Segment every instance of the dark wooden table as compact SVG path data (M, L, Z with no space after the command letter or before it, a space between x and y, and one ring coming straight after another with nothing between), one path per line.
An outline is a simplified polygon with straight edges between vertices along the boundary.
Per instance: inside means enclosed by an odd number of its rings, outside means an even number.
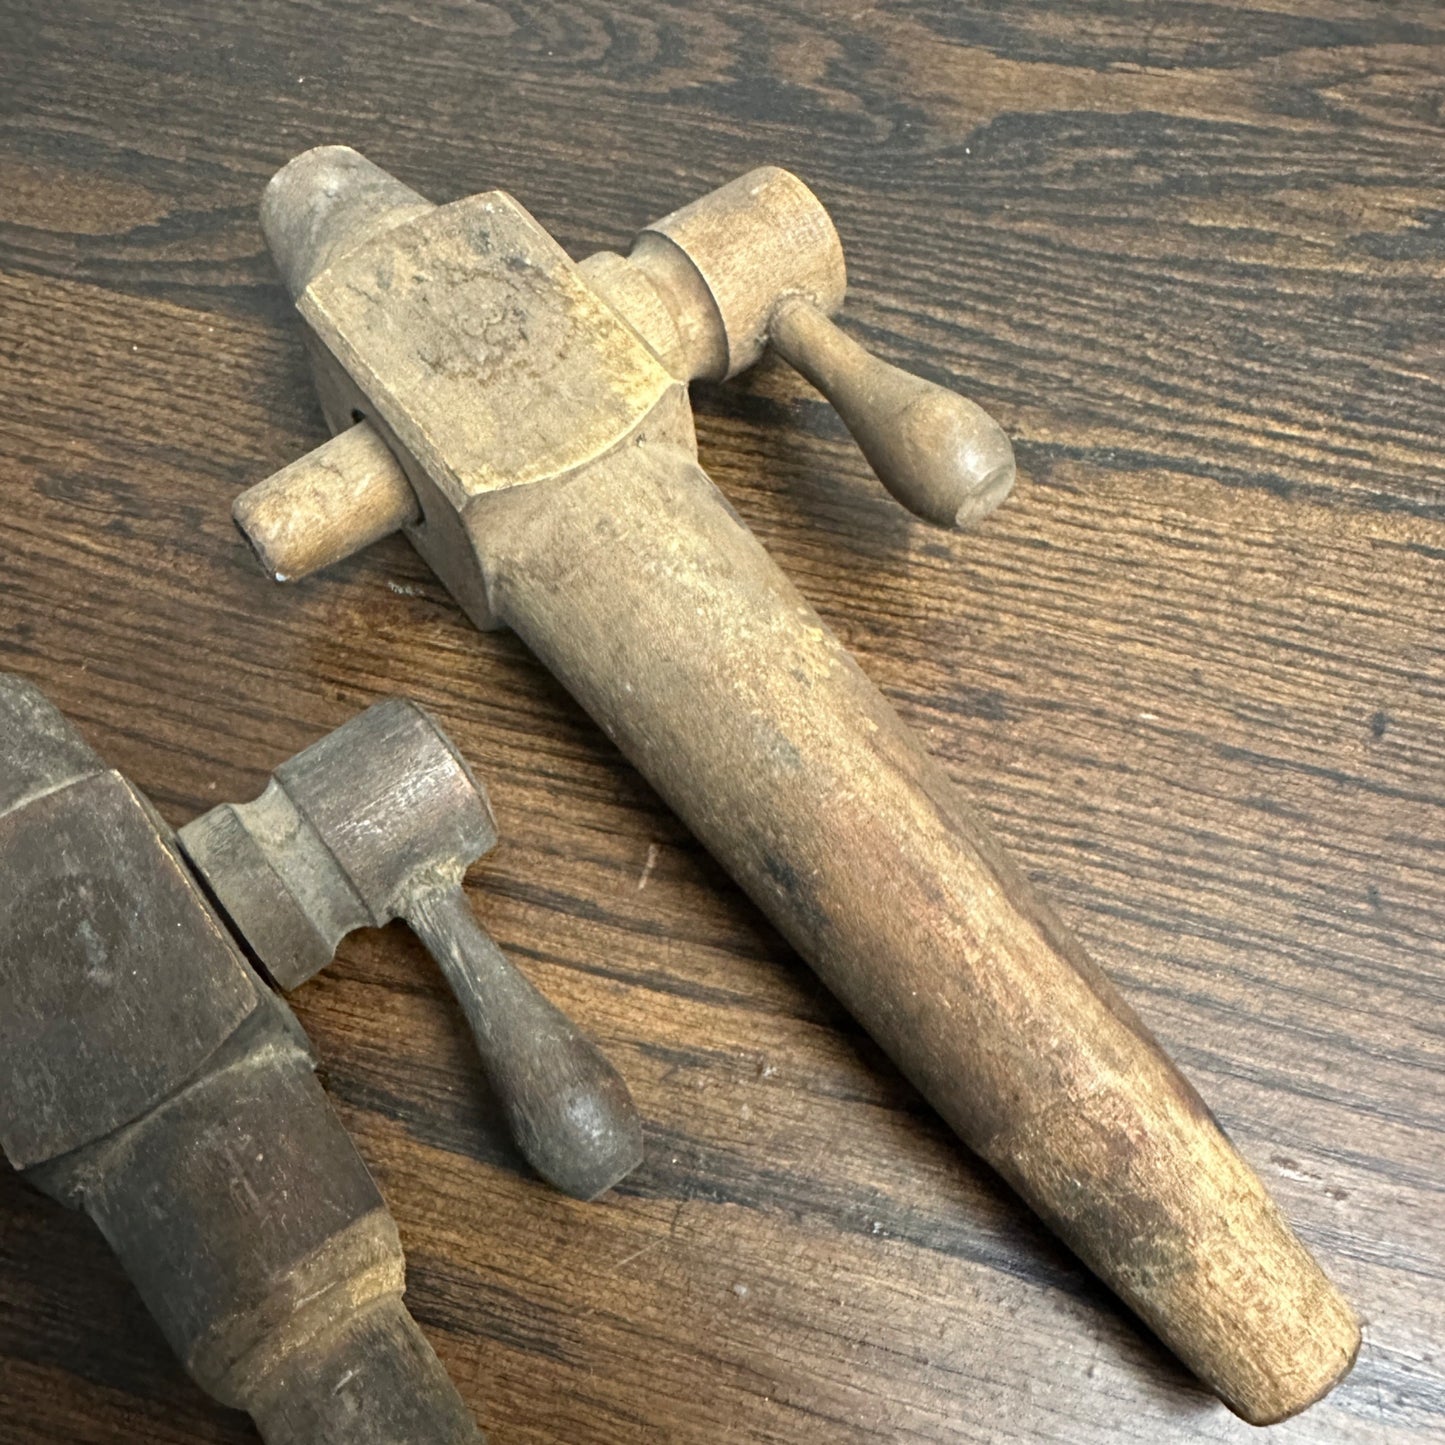
M294 322L254 222L271 171L315 142L347 141L438 201L497 185L514 193L579 256L762 161L798 170L832 208L850 254L852 325L885 355L975 394L1015 435L1022 476L1015 500L974 536L943 535L909 519L877 488L833 413L782 365L697 396L702 454L722 488L962 784L1185 1067L1368 1323L1361 1363L1338 1393L1273 1436L1284 1442L1439 1441L1444 1431L1445 492L1439 460L1445 248L1445 21L1435 0L1101 4L454 3L3 4L0 31L0 665L36 680L177 824L220 798L252 796L273 764L382 694L406 691L437 711L492 787L504 843L469 880L487 926L612 1051L648 1119L648 1162L617 1194L585 1207L540 1187L497 1135L457 1011L414 942L399 929L358 937L293 1002L324 1057L330 1091L395 1210L410 1257L410 1303L495 1442L1246 1441L1252 1433L1199 1390L945 1130L513 636L477 634L401 540L290 591L266 583L227 520L232 495L323 437ZM0 1440L244 1442L249 1423L212 1405L184 1377L95 1231L6 1172L0 1176Z

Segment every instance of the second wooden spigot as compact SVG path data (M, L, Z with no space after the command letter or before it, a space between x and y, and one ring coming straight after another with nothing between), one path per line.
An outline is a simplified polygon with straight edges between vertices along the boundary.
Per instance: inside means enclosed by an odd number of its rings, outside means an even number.
M179 844L236 930L276 984L289 992L328 965L340 940L354 929L402 919L416 932L441 969L472 1030L483 1067L518 1148L543 1178L573 1197L592 1200L642 1162L642 1125L626 1085L599 1049L516 968L478 923L461 885L466 868L495 844L498 834L487 795L446 735L422 707L394 697L374 705L279 766L262 795L250 803L219 805L180 829Z
M845 290L841 246L827 213L800 180L778 169L757 170L644 230L628 257L603 254L576 265L512 198L494 191L437 208L345 147L303 154L270 183L262 226L314 341L313 360L334 440L238 499L235 517L273 577L299 578L401 527L480 627L512 626L710 848L939 1111L1202 1379L1247 1420L1267 1424L1308 1406L1346 1373L1360 1342L1356 1320L1193 1091L1127 1005L1016 870L876 689L741 523L698 465L686 381L736 374L771 345L831 396L885 485L916 513L942 524L973 521L1002 500L1014 482L1011 447L995 423L971 403L871 359L829 321Z

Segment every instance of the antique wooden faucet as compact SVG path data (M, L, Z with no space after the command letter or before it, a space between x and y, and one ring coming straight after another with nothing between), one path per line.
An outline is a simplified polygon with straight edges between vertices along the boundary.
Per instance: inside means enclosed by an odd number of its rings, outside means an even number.
M598 1049L525 978L477 923L461 886L466 868L498 841L488 797L446 735L422 708L395 697L372 706L281 765L258 800L220 805L182 828L177 839L191 864L275 985L289 992L329 964L340 939L355 928L405 919L434 957L467 1018L489 1083L520 1151L544 1179L574 1197L592 1200L642 1162L642 1124L624 1082Z
M479 929L459 888L462 870L497 837L485 795L430 717L401 699L378 704L285 764L257 803L216 808L174 837L140 792L103 762L34 687L0 673L0 1114L0 1149L38 1187L92 1215L195 1381L223 1403L249 1411L269 1445L464 1445L482 1436L402 1300L404 1262L395 1222L316 1079L310 1044L293 1015L250 965L240 941L289 989L324 967L345 931L403 915L419 930L460 998L518 1145L547 1179L584 1198L606 1189L641 1159L641 1128L624 1084L593 1045L515 970ZM182 857L182 847L228 915L228 930Z
M735 375L772 346L832 398L885 485L917 514L943 525L975 521L1008 495L1015 473L1008 439L977 406L870 358L831 322L846 286L841 245L827 213L800 180L777 168L755 171L644 229L627 257L603 253L575 265L520 204L498 191L435 207L351 150L333 146L302 154L270 182L261 224L311 337L314 367L333 440L237 499L235 518L273 577L298 579L401 528L480 627L512 626L722 862L947 1120L1206 1383L1246 1420L1267 1424L1308 1406L1347 1372L1360 1342L1356 1320L1184 1078L724 500L698 464L686 382Z

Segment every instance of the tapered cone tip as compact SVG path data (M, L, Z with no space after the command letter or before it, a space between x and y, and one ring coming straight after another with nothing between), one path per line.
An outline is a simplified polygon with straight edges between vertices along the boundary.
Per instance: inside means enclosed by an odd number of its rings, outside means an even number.
M430 203L348 146L320 146L295 157L272 178L263 196L260 215L262 229L279 271L294 299L334 259L367 238L432 209Z
M485 1440L425 1337L398 1298L388 1298L340 1323L338 1327L284 1358L253 1399L244 1401L266 1445L485 1445Z

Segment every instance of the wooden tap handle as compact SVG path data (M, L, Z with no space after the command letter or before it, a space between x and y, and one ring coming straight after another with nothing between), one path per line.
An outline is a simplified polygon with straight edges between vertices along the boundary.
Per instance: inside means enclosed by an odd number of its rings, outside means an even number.
M488 1078L504 1108L513 1137L526 1158L543 1178L564 1192L584 1200L596 1197L633 1170L642 1159L642 1124L625 1082L595 1044L523 976L479 925L460 886L447 884L416 896L403 915L440 966L470 1025Z
M895 498L916 515L945 527L966 527L982 519L1003 502L1014 488L1015 468L1012 446L1002 428L981 407L959 395L878 359L839 329L819 308L800 296L785 297L773 313L768 332L775 349L831 401L882 483Z

